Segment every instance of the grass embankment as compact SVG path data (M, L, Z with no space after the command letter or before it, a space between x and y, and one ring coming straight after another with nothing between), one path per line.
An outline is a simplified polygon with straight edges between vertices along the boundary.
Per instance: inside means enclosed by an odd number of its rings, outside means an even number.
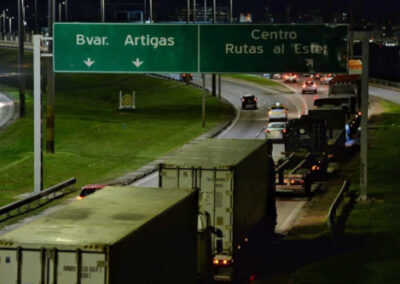
M267 283L398 283L400 279L400 228L399 224L400 208L400 189L397 182L400 166L400 106L395 104L384 101L381 105L385 108L385 113L372 118L371 124L377 125L369 130L368 175L368 195L371 201L356 203L347 220L344 232L337 246L330 247L330 237L328 233L308 241L291 241L292 256L287 258L289 263L298 262L277 277L270 277ZM344 170L352 174L352 183L351 190L358 192L359 188L359 159L355 158ZM266 283L262 281L258 283Z
M293 91L286 87L272 80L260 76L241 74L224 74L223 76L246 81L262 85L283 93L293 93Z
M55 154L44 154L44 188L55 184L73 176L77 177L77 187L89 183L107 181L134 170L182 145L215 126L222 120L232 116L230 106L223 104L220 112L218 101L213 97L207 96L206 128L201 128L201 106L202 94L201 90L176 82L153 78L143 75L75 75L56 75ZM27 118L20 119L0 134L0 205L10 203L17 194L33 191L33 106L31 90L27 89ZM2 77L1 82L15 87L17 75L11 76L15 69L15 51L0 50L0 71L7 75ZM119 101L119 91L130 92L135 89L137 110L129 112L117 112ZM46 135L45 97L43 103L43 135ZM31 85L31 73L27 65L27 86ZM7 91L16 95L17 91L7 86Z

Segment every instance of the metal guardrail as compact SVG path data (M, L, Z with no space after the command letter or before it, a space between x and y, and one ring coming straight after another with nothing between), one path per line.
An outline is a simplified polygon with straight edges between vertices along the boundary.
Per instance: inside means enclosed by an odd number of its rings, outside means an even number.
M373 83L375 83L381 85L397 88L400 88L400 82L397 82L391 81L375 78L370 78L370 82Z
M76 178L74 177L60 183L40 192L41 193L34 194L23 199L12 203L7 205L0 208L0 216L4 216L0 221L0 222L4 221L12 217L20 215L29 211L35 209L30 207L32 203L36 202L37 207L44 205L40 203L42 198L46 198L46 203L62 196L65 194L65 188L71 185L76 183ZM13 210L17 212L15 214L11 214ZM51 198L50 195L54 195Z
M341 206L345 196L348 193L350 185L350 180L346 179L343 184L341 189L339 193L332 204L329 210L328 218L327 223L328 227L332 234L335 239L336 232L337 218L337 214L338 210Z

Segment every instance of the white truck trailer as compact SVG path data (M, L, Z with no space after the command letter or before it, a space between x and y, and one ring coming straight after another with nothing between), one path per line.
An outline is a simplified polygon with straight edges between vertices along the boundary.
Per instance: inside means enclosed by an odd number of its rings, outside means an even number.
M209 213L211 226L221 233L213 234L211 246L215 271L214 280L231 280L233 271L232 267L238 253L246 244L249 231L261 222L273 232L276 219L275 194L275 179L274 164L270 152L270 144L263 140L242 140L208 139L184 149L161 164L159 171L159 185L163 188L200 188L199 206L201 210Z
M177 189L164 190L147 188L107 187L83 199L72 203L51 214L19 228L0 237L0 284L7 284L95 284L158 283L196 283L196 275L198 191Z

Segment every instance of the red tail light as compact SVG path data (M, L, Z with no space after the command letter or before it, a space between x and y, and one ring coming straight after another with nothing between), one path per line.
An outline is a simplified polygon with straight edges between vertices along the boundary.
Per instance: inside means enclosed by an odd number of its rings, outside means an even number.
M265 133L269 133L271 132L267 129L266 128Z
M242 97L241 101L244 102L245 101Z
M255 96L254 101L257 101L257 98Z
M307 86L305 85L304 83L302 86L303 88Z
M224 258L220 259L214 258L213 260L213 264L216 266L227 266L233 263L233 260L231 259L226 259Z
M285 133L286 133L286 129L284 129L280 132Z

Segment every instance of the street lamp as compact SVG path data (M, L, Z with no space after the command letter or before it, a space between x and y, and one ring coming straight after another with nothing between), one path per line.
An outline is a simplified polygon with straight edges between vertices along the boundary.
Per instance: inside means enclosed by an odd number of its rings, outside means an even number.
M62 20L62 5L64 5L65 7L66 3L67 2L61 1L58 3L58 14L59 18L58 21L61 22Z
M14 17L8 17L9 21L9 29L10 41L12 38L12 19L13 21Z
M2 12L1 16L3 20L2 30L2 34L3 38L5 37L6 33L6 12L8 12L8 9L4 9Z

